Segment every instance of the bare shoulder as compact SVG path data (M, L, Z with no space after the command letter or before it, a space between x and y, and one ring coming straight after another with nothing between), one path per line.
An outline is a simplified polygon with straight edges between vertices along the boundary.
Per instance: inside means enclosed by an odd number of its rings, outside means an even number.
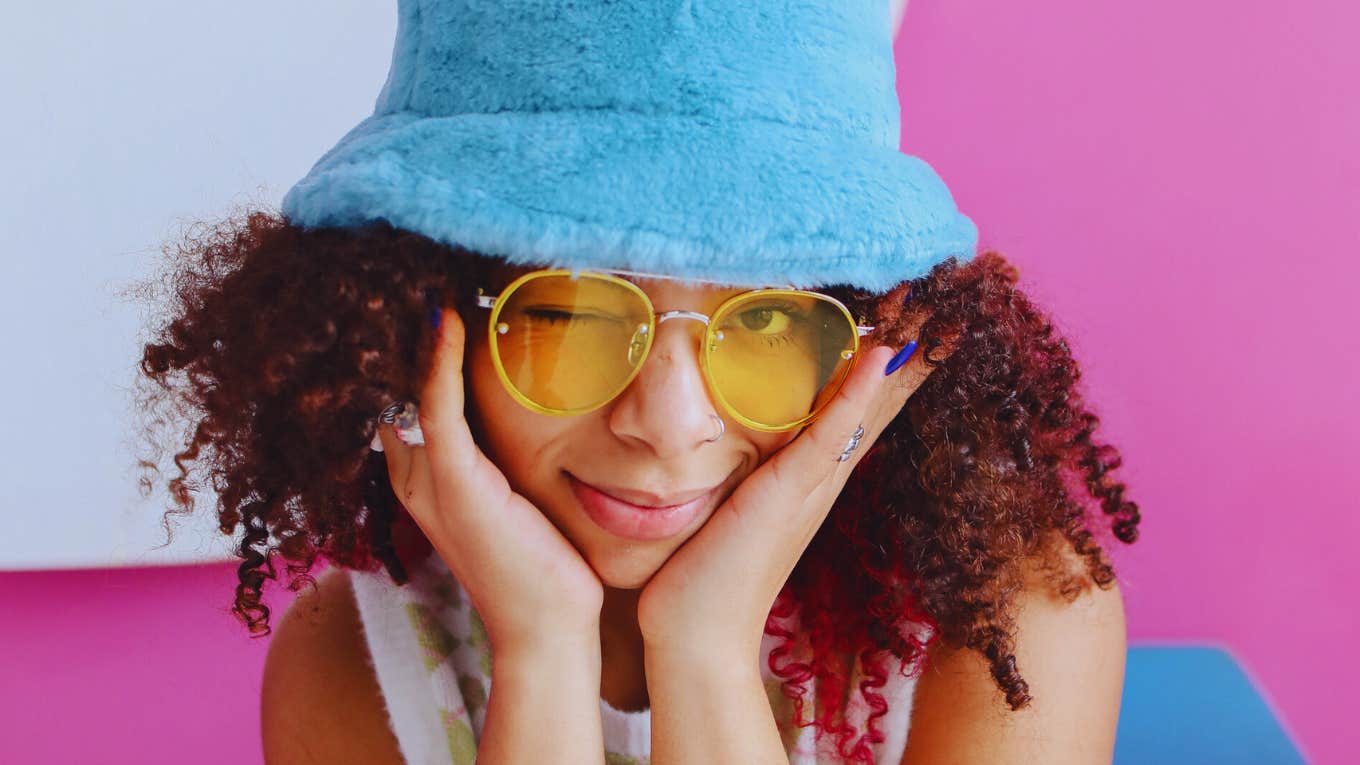
M1051 592L1040 571L1027 571L1028 584L1019 601L1016 617L1016 667L1028 684L1033 699L1027 708L1011 712L990 674L990 664L974 651L948 648L938 643L929 647L927 665L916 687L907 751L902 763L1036 761L1065 765L1111 762L1123 684L1126 643L1125 619L1122 595L1116 582L1108 590L1093 586L1071 603Z
M403 762L395 736L391 733L377 680L367 648L347 571L333 567L317 578L317 588L305 590L289 605L271 634L261 691L261 724L265 761L270 765L300 765L312 763L365 763L399 765Z

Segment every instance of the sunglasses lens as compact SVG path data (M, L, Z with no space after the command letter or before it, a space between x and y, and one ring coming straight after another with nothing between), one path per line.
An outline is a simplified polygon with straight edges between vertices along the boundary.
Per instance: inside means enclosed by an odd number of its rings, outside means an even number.
M848 376L858 337L854 320L841 305L823 297L787 291L761 291L730 304L711 320L706 362L716 390L732 410L763 429L783 429L810 419L823 409Z
M650 311L641 290L625 282L589 275L550 274L531 277L512 287L492 325L492 347L512 391L538 407L556 413L579 413L598 407L617 395L632 380L650 345Z

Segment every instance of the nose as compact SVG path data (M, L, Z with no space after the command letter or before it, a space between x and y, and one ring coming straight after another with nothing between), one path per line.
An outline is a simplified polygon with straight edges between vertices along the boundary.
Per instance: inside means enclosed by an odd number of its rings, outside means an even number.
M610 428L621 438L646 444L660 459L676 457L700 447L718 431L711 414L721 414L712 400L703 378L698 355L705 325L686 316L676 316L674 321L659 321L651 349L638 374L614 403L609 419Z

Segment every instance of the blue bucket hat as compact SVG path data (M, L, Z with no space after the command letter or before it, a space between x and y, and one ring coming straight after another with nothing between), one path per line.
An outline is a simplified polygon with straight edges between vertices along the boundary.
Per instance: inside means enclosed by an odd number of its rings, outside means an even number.
M358 226L377 221L514 263L581 270L626 270L742 286L791 285L804 288L845 284L877 292L922 275L950 256L966 262L976 254L977 226L958 211L948 188L925 161L898 151L900 124L892 46L896 12L887 0L399 0L397 37L390 72L373 114L350 131L284 196L283 216L305 228Z

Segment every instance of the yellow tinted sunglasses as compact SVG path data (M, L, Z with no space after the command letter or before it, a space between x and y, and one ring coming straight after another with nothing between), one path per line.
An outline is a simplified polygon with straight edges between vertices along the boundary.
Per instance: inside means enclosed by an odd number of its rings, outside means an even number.
M778 432L798 428L816 418L843 384L854 364L860 337L874 330L858 324L844 304L829 295L804 290L771 288L746 291L726 299L711 315L676 310L657 313L644 290L620 276L670 278L628 271L578 271L551 269L534 271L518 277L494 298L478 289L477 306L491 310L488 329L492 360L502 384L519 403L539 413L564 416L591 412L617 397L637 375L649 352L658 326L669 319L690 318L706 325L700 355L702 375L714 399L736 421L757 431Z

